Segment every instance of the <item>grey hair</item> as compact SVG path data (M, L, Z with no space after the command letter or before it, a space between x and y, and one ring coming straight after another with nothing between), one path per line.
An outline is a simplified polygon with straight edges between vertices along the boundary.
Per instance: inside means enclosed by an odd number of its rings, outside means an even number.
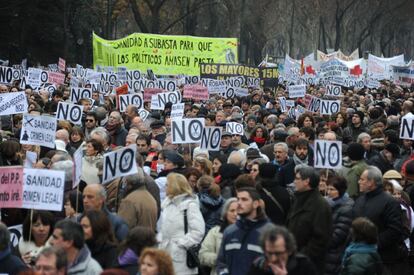
M266 159L262 158L255 158L257 159L253 159L251 162L252 166L254 164L260 165L259 166L264 163L268 163L268 161Z
M268 241L273 243L274 242L280 237L284 239L287 252L290 255L296 252L297 248L295 239L293 235L289 231L289 230L284 227L275 225L271 223L270 223L264 227L260 236L260 244L264 252L265 250L266 242Z
M276 143L274 146L274 149L279 146L283 148L283 150L287 153L289 150L287 143L283 142L278 142L280 143Z
M67 262L67 256L65 251L61 248L50 246L52 247L47 247L41 250L36 259L36 261L42 256L48 257L55 254L56 260L55 266L57 270L59 270L63 268L66 270Z
M73 170L74 164L72 160L61 160L63 161L59 161L52 164L50 168L51 170L64 171L65 175L65 182L72 182L73 180Z
M357 143L361 143L363 139L368 137L369 138L371 139L371 137L368 133L362 132L364 133L359 134L356 141Z
M137 167L137 173L129 175L125 177L125 182L129 185L131 185L133 189L135 189L141 187L145 185L145 177L143 169L141 167Z
M228 199L227 199L224 204L222 208L221 215L222 222L223 221L227 220L226 219L226 215L229 208L231 204L231 203L236 202L237 202L237 198L232 197Z
M69 153L62 151L57 151L53 156L54 162L56 162L72 160L72 158Z
M380 169L374 166L369 166L364 170L369 172L367 174L367 179L369 180L373 180L376 184L378 186L382 185L383 183L382 173Z
M0 251L4 251L7 247L8 248L10 241L10 233L6 225L2 223L0 223Z
M93 135L97 135L100 136L103 140L107 140L106 141L109 146L111 139L111 138L109 134L105 128L101 127L98 127L91 131L90 137L91 136Z
M270 115L267 117L267 121L271 123L272 123L273 127L274 125L275 127L278 122L278 119L276 115Z
M228 163L234 164L240 168L243 168L245 165L247 160L245 154L244 154L238 150L236 151L232 151L229 156L227 162Z
M301 177L304 180L309 179L309 184L312 189L314 189L318 187L319 183L319 176L314 167L309 166L305 164L295 165L295 174L298 173Z

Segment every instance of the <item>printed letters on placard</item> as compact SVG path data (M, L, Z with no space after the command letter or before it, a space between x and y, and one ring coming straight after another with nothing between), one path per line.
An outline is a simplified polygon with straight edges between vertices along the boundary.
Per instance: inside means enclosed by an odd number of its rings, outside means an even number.
M103 183L111 182L113 179L128 175L135 173L137 173L137 167L135 162L136 152L136 144L132 144L122 149L105 154L104 157L103 177L102 179Z
M338 141L315 140L315 168L321 168L338 169L342 167L342 142Z
M194 118L190 119L173 119L171 128L172 136L172 144L195 143L199 143L201 140L203 129L205 124L204 122L204 118Z

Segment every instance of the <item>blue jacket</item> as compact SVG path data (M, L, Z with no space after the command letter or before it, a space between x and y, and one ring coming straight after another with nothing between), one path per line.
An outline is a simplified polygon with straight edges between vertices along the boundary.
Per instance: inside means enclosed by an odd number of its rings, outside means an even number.
M244 275L248 273L252 264L255 259L263 254L263 252L259 244L259 237L264 226L270 223L266 217L257 221L253 221L243 218L237 220L237 222L226 229L223 234L223 238L220 249L217 261L217 273L220 275L234 274L235 275Z
M210 196L207 192L202 190L198 195L199 200L200 204L200 209L205 222L205 235L207 235L208 231L215 226L220 224L221 212L222 207L224 203L224 199L221 196L217 198Z
M120 242L124 240L127 236L129 229L127 223L119 216L115 213L110 212L107 208L108 207L104 207L102 210L107 214L107 216L111 223L116 239Z

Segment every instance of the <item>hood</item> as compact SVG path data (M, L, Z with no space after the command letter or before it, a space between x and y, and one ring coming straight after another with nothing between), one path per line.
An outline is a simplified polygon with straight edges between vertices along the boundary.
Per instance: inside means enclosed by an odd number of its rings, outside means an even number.
M221 196L217 198L215 198L204 192L200 192L198 195L200 203L201 203L206 207L212 209L217 209L221 207L223 205L224 201L224 200Z

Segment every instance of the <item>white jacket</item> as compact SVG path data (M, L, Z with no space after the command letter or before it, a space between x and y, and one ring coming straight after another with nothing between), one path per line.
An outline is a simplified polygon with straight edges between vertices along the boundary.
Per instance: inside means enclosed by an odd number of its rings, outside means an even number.
M221 244L223 236L223 233L220 232L220 227L219 225L210 229L202 243L201 248L199 252L199 259L201 264L206 266L211 267L211 275L217 275L216 268L216 263Z
M162 203L161 226L161 241L159 245L160 248L165 250L172 256L174 268L176 274L184 275L191 274L197 274L198 272L197 268L191 269L187 267L186 260L186 249L201 242L203 238L205 230L205 224L200 210L198 201L195 196L191 196L186 194L181 194L171 199L167 197ZM188 231L186 235L184 231L184 210L187 209Z

